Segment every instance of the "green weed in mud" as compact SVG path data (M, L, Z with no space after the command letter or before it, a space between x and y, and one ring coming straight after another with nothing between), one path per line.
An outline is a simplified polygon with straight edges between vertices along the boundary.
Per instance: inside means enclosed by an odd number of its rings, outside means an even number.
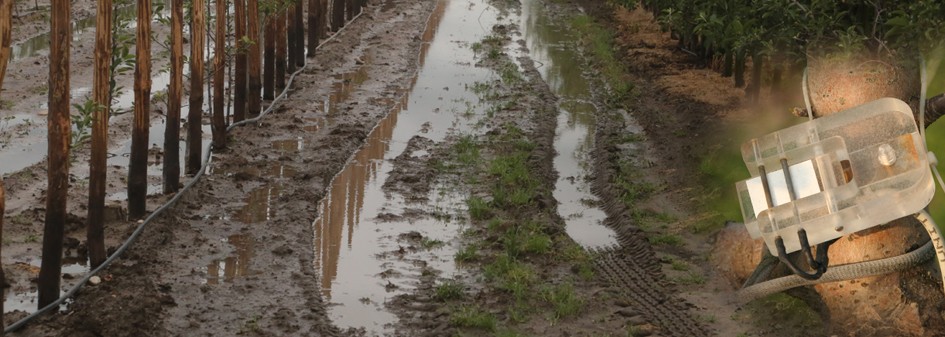
M541 291L543 299L554 307L554 319L559 319L575 315L584 307L584 301L575 294L573 286L569 283L561 285L546 287Z
M673 234L656 234L648 237L648 241L652 244L657 245L680 246L683 244L682 239L680 236Z
M451 316L451 323L456 326L460 327L480 329L490 331L495 331L497 322L496 316L481 309L472 307L465 306L454 312Z
M598 65L598 69L615 96L619 98L624 96L630 94L633 87L631 83L624 79L624 71L622 66L615 53L614 39L611 30L597 23L590 17L586 15L579 15L571 18L571 25L580 35L585 46L589 51Z
M706 280L704 276L694 271L691 271L682 276L672 278L672 280L678 284L683 285L698 285L705 284Z
M636 203L656 191L656 187L650 183L645 181L643 175L637 167L629 160L621 160L618 166L618 171L614 179L614 183L620 188L620 198L629 209L633 209Z
M432 239L425 237L421 240L421 247L428 250L441 247L446 244L445 243L445 242L436 239Z
M454 280L448 280L436 286L435 292L435 296L438 300L445 301L453 300L462 298L464 295L463 291L465 287L462 283Z
M466 202L467 206L471 219L476 220L483 220L488 218L491 214L491 209L488 202L483 199L482 197L473 196L468 198Z
M461 137L454 146L453 153L455 156L457 162L466 166L470 166L478 163L481 158L479 145L472 135L466 135Z
M478 260L479 256L479 251L478 246L473 244L469 244L458 251L454 255L454 261L461 263L465 263L474 261Z

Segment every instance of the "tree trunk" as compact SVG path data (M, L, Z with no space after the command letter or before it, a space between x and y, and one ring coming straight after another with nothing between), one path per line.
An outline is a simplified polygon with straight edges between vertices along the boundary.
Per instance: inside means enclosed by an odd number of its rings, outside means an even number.
M225 21L227 5L225 0L216 0L216 31L214 63L213 71L214 79L214 88L212 125L213 147L216 149L222 149L226 147L226 129L224 112L224 98L225 64L224 60L226 53L225 49L226 45L226 28Z
M296 0L296 2L293 6L295 7L295 30L296 28L295 39L296 53L295 58L297 67L300 68L304 67L305 63L305 34L304 13L304 8L302 0Z
M320 0L308 0L308 46L307 57L314 57L316 49L318 45L321 33L319 29L319 25L322 24L322 16L320 10Z
M55 301L60 296L60 284L63 238L69 182L69 155L71 131L69 70L70 62L70 43L72 39L70 17L71 9L70 0L52 0L50 12L50 34L48 116L47 115L48 145L47 188L46 209L43 239L42 258L38 281L38 309Z
M143 217L146 213L147 176L149 129L150 123L149 117L151 84L150 73L151 61L150 57L151 47L150 35L151 13L151 0L137 0L136 58L134 92L134 114L128 180L128 210L129 218L136 219Z
M747 90L747 96L749 97L749 101L757 102L760 97L761 87L762 89L762 82L763 58L759 53L755 53L752 57L752 72L751 83Z
M180 163L179 152L180 122L182 101L183 71L183 0L171 0L171 58L170 81L168 89L167 123L166 122L164 149L165 153L163 166L164 178L164 194L177 193L180 182Z
M235 47L236 51L235 60L235 72L234 107L234 122L243 121L246 117L247 100L246 96L247 86L247 72L248 62L245 43L243 43L243 39L246 35L246 23L247 19L246 12L246 0L234 0L235 32L236 36Z
M112 49L112 31L113 11L111 0L99 0L97 12L95 58L93 81L93 99L96 105L93 117L89 181L87 239L88 254L91 268L95 268L107 259L104 243L104 213L106 192L108 136L108 122L110 114L110 65ZM168 114L169 118L171 113L169 108Z
M263 81L263 99L267 99L270 100L274 98L274 93L275 49L275 22L276 16L271 14L266 17L264 32L265 30Z
M288 6L287 13L287 54L288 58L287 65L287 73L295 73L297 63L296 59L297 55L296 47L297 40L296 36L297 32L295 16L296 6L293 4Z
M732 77L733 73L734 54L730 51L725 51L723 58L723 62L722 77Z
M190 90L189 109L187 121L188 127L186 173L191 174L196 174L202 166L202 119L203 95L202 88L204 80L204 46L206 42L206 31L205 0L193 0L191 16L192 20L191 27Z
M287 60L287 11L281 11L276 13L276 36L275 41L276 45L275 56L275 88L280 90L285 88L286 82Z
M248 78L247 111L249 115L254 117L259 115L261 111L261 56L259 22L259 8L257 0L248 0L247 5L248 9L247 34L254 43L249 46L248 51Z
M745 51L735 51L734 66L734 84L736 88L740 88L744 87L745 83L744 75L745 67Z
M112 0L98 0L98 16L95 23L95 72L92 79L92 98L95 102L96 107L92 117L92 134L91 155L89 159L89 201L88 224L86 231L86 245L89 255L89 267L94 268L105 262L106 255L105 248L105 181L107 177L108 165L108 119L111 109L111 88L112 32Z
M331 27L332 31L336 32L345 25L345 21L344 12L345 0L332 0L332 14Z

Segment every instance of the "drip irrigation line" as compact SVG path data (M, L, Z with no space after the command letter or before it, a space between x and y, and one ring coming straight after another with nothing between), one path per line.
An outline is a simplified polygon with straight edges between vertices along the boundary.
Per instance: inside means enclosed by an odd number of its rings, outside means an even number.
M188 191L196 184L205 173L212 160L212 144L204 156L201 168L188 183L169 200L146 217L120 246L102 264L91 270L84 276L69 290L55 301L6 327L3 332L10 333L19 329L34 319L52 310L60 305L67 299L72 297L96 274L109 266L128 249L143 231L145 227L178 201ZM226 130L228 132L238 126L256 122L275 109L281 101L288 96L288 92L296 76L307 68L311 63L306 62L304 66L292 73L284 89L259 116L229 125ZM359 14L354 17L343 27L317 46L316 50L335 39L340 34L364 13L363 9Z
M796 287L848 280L871 276L886 274L917 266L936 255L935 245L941 243L941 238L931 237L929 241L920 247L901 255L881 259L831 266L820 279L814 280L805 279L797 275L790 275L762 282L743 288L736 292L737 299L744 303L779 292L791 289ZM932 228L938 228L926 210L914 215L931 234Z

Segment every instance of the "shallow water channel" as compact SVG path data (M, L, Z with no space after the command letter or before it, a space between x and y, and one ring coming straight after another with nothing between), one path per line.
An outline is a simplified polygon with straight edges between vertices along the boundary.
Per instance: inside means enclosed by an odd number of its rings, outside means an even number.
M333 322L340 327L363 327L370 336L391 333L397 317L385 309L385 303L416 288L421 275L433 268L445 279L462 273L452 259L459 246L457 238L464 228L463 221L443 220L428 214L445 212L463 220L465 195L434 187L425 204L410 203L396 192L388 193L381 189L393 169L392 159L402 155L412 137L421 136L438 143L446 138L476 132L475 122L486 113L476 94L466 88L498 78L491 70L475 67L475 55L470 46L491 33L492 26L500 22L521 20L531 52L529 56L543 63L542 75L561 98L556 148L560 154L555 161L555 167L562 173L554 196L561 202L560 212L568 221L568 233L585 247L601 247L616 244L614 233L600 224L604 217L603 212L593 206L596 202L585 179L589 152L593 147L596 109L590 102L588 83L584 80L575 52L575 38L551 22L536 4L526 1L523 16L508 16L480 0L441 0L428 23L420 56L420 69L412 87L386 118L380 121L359 151L353 155L348 164L333 180L324 198L318 206L320 216L313 222L314 232L315 267L321 276L321 286ZM345 97L344 90L357 90L345 85L325 103L327 111ZM443 242L435 248L418 247L410 238L422 237L423 242ZM421 149L408 155L417 158L430 155ZM358 83L356 70L344 83Z
M522 10L520 23L530 58L534 60L543 79L558 98L557 104L559 112L554 145L557 155L554 160L554 166L559 175L554 194L559 203L558 208L559 215L565 220L567 235L586 248L604 248L618 244L614 231L602 224L607 215L598 207L599 200L591 191L591 154L595 145L596 113L599 109L594 103L589 82L584 76L582 59L578 52L580 48L579 36L569 30L568 23L557 22L550 17L543 2L539 0L524 0L522 4Z
M474 121L468 116L483 114L475 93L465 90L477 82L485 82L495 76L490 70L474 67L474 54L468 45L482 39L496 21L497 12L479 0L465 1L444 0L438 3L427 25L419 58L421 66L411 88L369 135L366 143L350 160L348 164L333 180L323 200L319 202L319 217L313 221L314 233L315 268L320 272L322 293L329 304L331 320L340 327L363 327L369 335L390 333L397 316L384 310L384 304L395 296L414 290L421 275L429 268L439 271L441 277L449 277L458 271L452 259L459 246L453 239L463 230L462 224L423 215L437 211L462 213L464 196L452 193L429 192L427 204L408 203L398 192L386 194L382 187L393 168L391 161L405 151L408 142L415 134L440 143L448 134L467 133L474 128ZM443 242L435 247L425 249L410 240L418 235L425 242ZM340 91L325 102L327 111L346 96ZM429 156L425 151L416 151L409 154L414 157ZM353 90L348 85L335 90Z

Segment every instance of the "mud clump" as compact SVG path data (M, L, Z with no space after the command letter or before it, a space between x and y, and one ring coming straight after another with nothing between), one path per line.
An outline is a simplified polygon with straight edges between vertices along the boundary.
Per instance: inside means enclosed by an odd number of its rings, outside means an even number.
M436 170L430 164L433 157L430 153L436 144L433 140L417 135L410 139L404 151L392 160L394 167L382 188L389 195L395 192L404 196L407 201L416 203L428 201L428 195L436 175Z

